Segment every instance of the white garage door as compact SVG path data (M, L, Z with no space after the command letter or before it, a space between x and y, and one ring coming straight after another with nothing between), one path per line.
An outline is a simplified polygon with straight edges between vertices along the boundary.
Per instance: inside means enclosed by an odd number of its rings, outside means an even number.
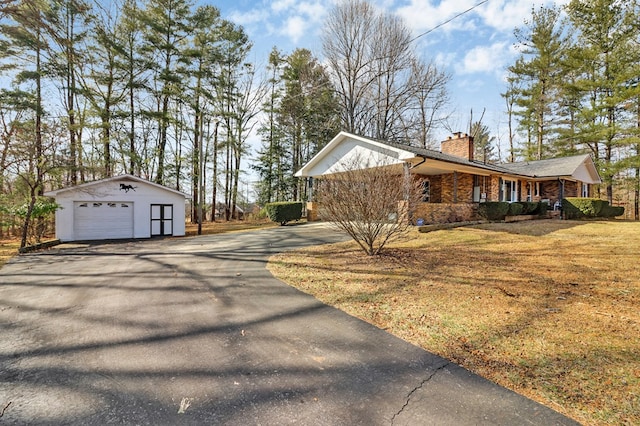
M95 201L93 202L74 202L74 236L75 240L89 240L112 239L133 238L133 202L117 202Z

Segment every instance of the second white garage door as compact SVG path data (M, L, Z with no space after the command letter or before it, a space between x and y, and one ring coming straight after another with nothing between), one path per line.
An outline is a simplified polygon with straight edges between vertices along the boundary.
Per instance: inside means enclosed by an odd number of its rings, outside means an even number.
M118 202L95 201L91 202L74 202L74 234L75 240L93 240L133 238L133 202Z

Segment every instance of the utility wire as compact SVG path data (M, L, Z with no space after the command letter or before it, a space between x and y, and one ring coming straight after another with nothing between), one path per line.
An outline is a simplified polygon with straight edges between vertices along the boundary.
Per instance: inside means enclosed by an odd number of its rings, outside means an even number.
M462 16L471 11L488 2L490 0L483 0L470 8L464 11L459 13L447 20L424 32L409 40L408 44L413 42L418 39L428 34L445 25L461 16Z
M442 22L435 26L424 32L419 34L406 42L404 44L408 45L420 38L431 33L432 32L456 19L468 13L484 4L490 0L483 0L478 3L464 11L457 14L447 20ZM312 89L320 89L331 86L333 84L330 80L323 83L312 87ZM293 99L305 95L301 93L294 96ZM377 59L383 59L382 57Z

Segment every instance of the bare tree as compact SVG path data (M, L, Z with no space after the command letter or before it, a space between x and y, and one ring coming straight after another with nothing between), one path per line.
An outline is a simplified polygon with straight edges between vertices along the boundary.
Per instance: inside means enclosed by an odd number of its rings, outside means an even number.
M316 198L319 203L321 217L334 225L337 229L346 233L370 256L379 254L385 245L390 241L406 232L410 226L410 218L415 207L422 199L422 182L411 175L409 169L401 164L389 164L361 158L356 158L340 165L341 172L324 179L320 183Z
M425 135L437 121L439 113L447 99L446 88L449 77L436 69L434 65L427 65L418 58L412 48L411 32L403 21L396 16L379 12L368 2L361 0L345 0L337 5L329 14L323 30L323 49L342 114L342 126L347 131L376 138L402 142L419 137L418 144L425 145Z
M333 77L337 90L343 114L343 125L347 131L354 133L363 133L364 128L369 119L365 103L369 88L374 79L371 68L373 58L368 50L376 28L374 22L376 15L374 8L368 3L357 0L350 0L339 5L331 11L325 24L323 38L323 50Z
M429 148L431 144L432 133L435 128L444 124L448 118L448 114L444 114L444 110L450 100L447 91L447 85L451 79L450 75L440 70L432 63L427 64L415 59L412 64L412 73L408 86L412 89L410 107L412 111L410 118L410 127L414 129L411 135L418 147Z

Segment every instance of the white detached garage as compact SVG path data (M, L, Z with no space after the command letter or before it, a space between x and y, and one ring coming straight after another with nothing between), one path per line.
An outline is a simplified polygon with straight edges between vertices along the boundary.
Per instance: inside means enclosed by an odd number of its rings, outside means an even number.
M72 187L46 192L44 196L53 197L61 208L56 211L56 237L64 242L71 241L117 239L138 238L149 238L155 236L185 236L185 200L190 196L179 191L130 175L121 175Z

